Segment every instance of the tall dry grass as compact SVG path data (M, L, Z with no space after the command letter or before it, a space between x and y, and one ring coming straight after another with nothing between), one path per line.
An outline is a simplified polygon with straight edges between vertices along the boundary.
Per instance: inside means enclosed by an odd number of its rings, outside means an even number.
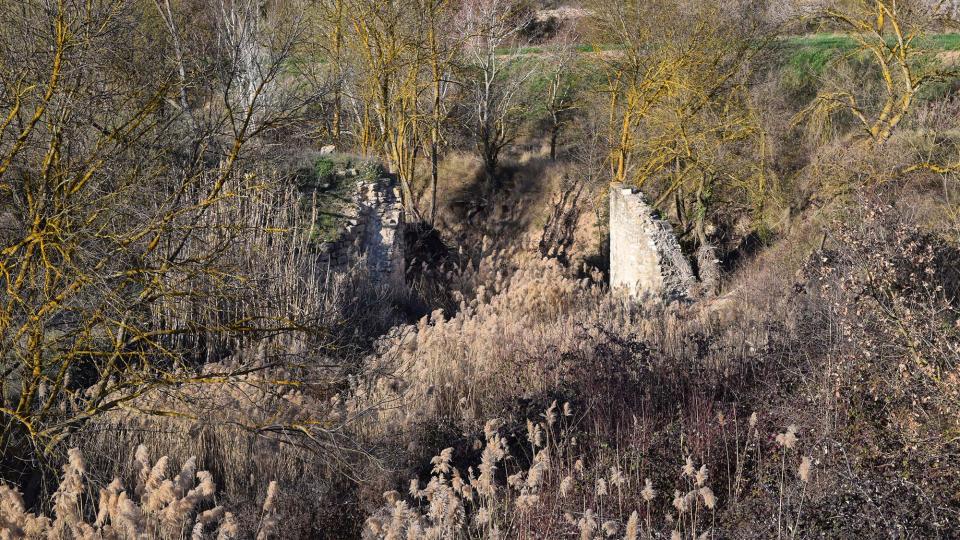
M873 200L855 206L879 210L851 216L848 207L816 225L827 227L825 237L807 232L743 265L725 295L696 304L636 305L610 295L599 276L582 278L557 261L528 252L496 250L490 244L478 254L462 253L441 276L449 308L389 331L366 356L337 364L337 349L302 349L286 367L257 373L215 391L186 388L150 402L158 410L190 411L193 416L115 416L98 428L119 435L100 441L92 431L86 444L101 470L116 470L124 448L143 443L182 462L190 452L224 484L224 508L236 509L241 530L253 530L264 496L265 470L280 484L275 513L290 536L453 537L710 538L788 538L874 536L894 531L942 538L960 529L949 495L960 483L942 459L955 449L958 335L956 248L912 226L911 215ZM337 302L347 306L364 287L348 280Z
M257 526L251 520L265 495L265 473L285 487L276 496L275 506L284 512L286 533L307 537L322 529L333 535L351 536L363 519L342 511L342 504L356 508L360 483L375 483L379 464L376 441L366 440L354 426L367 412L348 408L345 397L373 340L400 321L410 293L392 285L372 281L363 255L357 253L349 271L335 275L320 264L312 234L316 214L293 187L265 170L261 187L235 200L204 226L213 241L225 229L245 239L243 243L229 244L220 255L231 275L198 277L195 287L203 288L205 279L236 280L236 295L223 305L210 307L208 326L215 328L224 320L245 320L258 330L238 333L214 332L206 337L191 331L189 340L175 345L178 350L199 352L198 356L181 369L189 369L196 382L150 391L109 414L95 418L71 439L88 456L95 481L105 486L113 476L125 476L126 449L140 445L182 463L193 457L219 479L224 506L232 511L240 530L248 531ZM182 304L167 305L154 316L188 324L191 298L184 298ZM191 244L184 250L203 250L202 244Z
M727 465L736 468L736 475L716 478L707 464L678 453L674 462L663 469L653 468L642 455L614 451L606 452L579 439L578 423L584 417L567 403L560 407L555 401L534 420L527 420L525 432L505 435L501 420L488 421L469 454L480 456L458 468L454 448L446 448L432 459L430 474L424 485L418 477L411 480L405 494L393 490L384 494L385 505L367 520L365 538L545 538L576 537L586 540L597 538L621 538L628 540L663 538L723 538L717 512L741 506L749 495L748 485L761 474L779 473L779 483L772 495L778 499L778 512L765 523L755 523L757 534L764 530L772 537L796 537L802 524L804 498L814 475L813 458L802 454L796 426L775 435L775 445L765 444L755 413L743 422L717 419L732 434L728 441L735 455Z
M189 537L193 540L229 540L243 537L237 517L220 505L215 505L216 485L210 472L197 469L197 459L192 457L183 462L179 472L171 476L170 461L166 455L152 462L146 448L141 445L134 452L131 462L136 488L129 492L118 477L100 490L97 504L88 504L87 464L81 452L76 448L69 450L69 459L63 468L63 475L51 501L52 509L48 515L31 513L27 510L20 491L0 482L0 538L6 540L56 538L83 540L119 540L148 538L177 539ZM279 537L276 507L277 483L270 481L256 527L245 530L259 540Z
M831 206L818 221L742 267L724 296L697 304L635 306L610 297L599 282L578 278L554 260L492 252L466 274L463 302L453 314L437 313L387 336L365 366L375 375L351 395L357 404L376 401L397 404L374 415L364 429L407 450L407 460L394 463L399 486L414 476L421 486L407 499L392 493L371 524L369 535L407 534L524 537L583 534L587 537L619 537L631 529L641 537L700 536L723 538L795 538L890 534L950 537L960 526L950 495L960 484L942 460L955 449L958 327L957 247L916 227L916 217L906 206L889 205L890 192L861 193ZM566 435L569 449L524 446L525 422L554 401L570 403L577 415ZM488 418L499 418L503 449L512 457L499 471L498 519L477 494L482 460L490 441L483 428ZM567 451L577 458L549 464L551 490L534 492L525 479ZM625 475L626 506L610 513L614 469ZM687 457L709 474L709 485L676 473ZM645 509L646 477L672 516ZM584 498L568 507L558 495L568 475ZM578 458L587 475L572 468ZM714 498L698 493L708 486Z

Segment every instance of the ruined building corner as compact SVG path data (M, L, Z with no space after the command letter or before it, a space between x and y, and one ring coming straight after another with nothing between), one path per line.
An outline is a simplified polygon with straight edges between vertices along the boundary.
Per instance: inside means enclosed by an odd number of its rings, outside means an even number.
M610 257L610 289L622 291L636 300L654 299L673 300L688 298L696 281L690 264L683 254L681 248L669 222L657 217L640 190L616 185L611 187L609 203Z

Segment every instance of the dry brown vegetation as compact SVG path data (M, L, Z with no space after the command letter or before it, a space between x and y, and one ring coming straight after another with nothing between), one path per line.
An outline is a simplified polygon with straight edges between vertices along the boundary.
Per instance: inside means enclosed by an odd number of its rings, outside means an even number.
M960 533L960 86L956 62L955 6L929 1L855 0L804 2L648 1L394 0L0 0L0 538L576 538L671 539L770 538L956 538ZM703 286L689 302L631 301L606 286L606 194L613 181L639 186L673 227ZM403 283L379 281L360 257L341 273L321 265L320 242L351 217L335 212L349 201L334 180L382 172L397 179L406 216L407 270Z

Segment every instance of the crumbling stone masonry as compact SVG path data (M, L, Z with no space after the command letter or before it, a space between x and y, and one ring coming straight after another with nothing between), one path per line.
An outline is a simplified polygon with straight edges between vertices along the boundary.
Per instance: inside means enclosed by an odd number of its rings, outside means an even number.
M371 279L378 284L403 284L405 270L402 228L403 224L403 208L396 180L388 177L381 177L374 181L358 183L354 196L354 200L347 225L336 240L321 245L320 266L332 272L343 272L364 257Z
M624 290L634 299L658 298L671 300L687 297L696 281L690 265L684 255L669 223L657 217L639 190L614 185L610 191L609 227L610 231L610 288Z

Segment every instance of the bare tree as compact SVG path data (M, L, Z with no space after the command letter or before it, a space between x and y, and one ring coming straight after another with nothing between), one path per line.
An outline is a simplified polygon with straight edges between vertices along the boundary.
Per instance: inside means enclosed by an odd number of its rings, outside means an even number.
M570 121L577 108L577 82L575 76L576 65L580 53L577 48L581 36L569 28L564 28L547 49L546 60L548 78L547 85L547 93L545 101L549 122L550 146L550 160L556 160L558 143L560 135Z
M447 101L451 94L452 73L462 45L460 39L444 34L443 27L451 23L455 8L449 0L420 0L419 10L423 15L426 38L427 61L429 72L431 102L428 108L430 115L429 151L431 166L431 179L432 191L430 217L431 226L435 225L438 200L439 176L439 161L445 123L449 116L449 108Z
M344 126L345 74L347 60L346 39L347 25L346 0L322 0L314 3L315 8L319 14L318 24L324 37L319 46L325 54L327 75L332 81L332 110L330 116L329 134L335 143L340 144L342 139Z
M47 453L75 428L108 411L129 406L144 393L181 384L223 381L260 367L242 364L221 372L199 372L196 366L228 353L230 345L243 337L299 329L298 323L276 311L246 310L250 278L228 257L253 229L236 220L225 219L231 206L262 189L262 181L243 164L259 135L291 114L270 92L297 39L296 31L262 43L256 53L243 53L236 33L223 67L221 93L200 105L213 120L210 125L229 127L204 133L191 160L178 159L178 123L194 124L183 100L187 70L147 77L140 72L145 63L161 64L165 60L133 47L117 47L133 39L139 12L126 1L116 0L81 5L63 0L20 2L20 9L9 11L10 25L0 35L0 57L16 59L19 69L0 91L0 258L0 446L6 459L25 459ZM169 40L174 10L159 4ZM183 56L174 54L174 65L182 65ZM243 39L252 42L248 26ZM95 69L99 77L84 76Z
M520 49L520 32L528 23L530 16L519 2L512 0L473 0L464 4L460 18L464 26L463 31L469 38L466 52L469 62L466 84L470 90L471 127L484 164L485 181L488 191L496 188L496 176L502 150L512 143L517 134L522 111L520 100L524 84L534 72L530 59L523 56Z
M200 129L188 96L188 79L185 53L180 29L170 0L154 0L154 4L161 17L169 36L174 55L174 61L178 78L177 100L170 100L186 117L196 139L200 138Z
M223 55L226 68L222 71L221 83L234 135L238 131L246 111L254 111L249 120L252 124L247 128L256 132L268 125L275 124L317 99L315 92L292 83L285 71L292 59L307 30L306 3L301 0L293 0L279 4L270 11L262 0L218 0L210 5L215 12L217 38Z
M360 64L357 81L358 100L363 103L362 129L363 133L376 133L372 146L378 148L400 180L404 204L407 211L413 215L419 215L413 189L421 144L423 116L420 99L424 84L423 69L426 59L421 48L420 19L405 6L389 0L350 0L349 15L353 28L353 44L359 56Z
M921 1L865 0L856 2L827 2L823 8L814 12L813 17L841 28L857 43L858 51L866 54L882 75L882 96L864 95L859 91L862 85L840 87L836 84L829 84L810 105L797 115L795 122L811 120L820 125L825 124L836 113L846 113L853 117L870 144L881 145L889 139L913 107L919 92L930 84L955 78L960 71L954 66L944 66L921 42L939 12L937 7Z
M753 59L759 55L770 35L762 21L742 17L735 3L705 1L701 3L599 0L594 7L596 29L606 35L615 35L625 46L622 54L607 56L604 90L609 100L609 126L610 170L614 183L628 183L643 188L651 197L656 208L673 212L682 235L691 237L699 252L701 277L719 274L713 238L708 233L710 221L726 206L748 205L757 217L761 217L768 184L765 137L752 104L748 89Z

